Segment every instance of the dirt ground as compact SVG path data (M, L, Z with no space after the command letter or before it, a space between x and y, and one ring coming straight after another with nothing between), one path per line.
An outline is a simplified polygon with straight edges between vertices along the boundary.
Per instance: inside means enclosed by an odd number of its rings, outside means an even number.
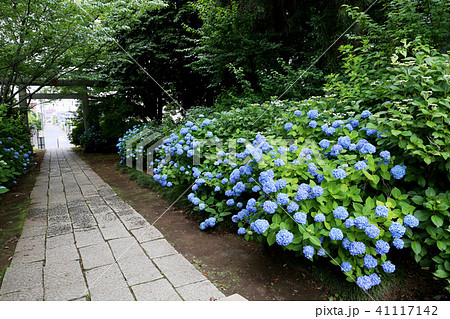
M0 201L0 284L4 272L9 264L10 258L13 256L16 245L21 233L24 219L25 219L28 211L30 199L30 195L35 183L36 178L39 172L40 164L46 151L38 150L33 160L39 164L32 168L31 168L28 174L17 177L17 186L13 187L8 193L2 195Z
M116 154L91 154L77 151L80 156L117 192L119 196L131 205L151 223L157 220L155 225L172 245L199 269L227 295L237 293L250 300L352 300L367 297L352 283L347 283L341 272L336 270L327 262L314 264L304 258L290 256L279 249L268 248L258 243L246 242L241 236L225 231L217 231L201 232L197 221L187 218L182 207L173 206L154 191L139 186L135 180L130 180L129 175L115 170L114 165L120 160ZM381 292L376 299L381 300L448 300L448 296L443 289L444 282L438 282L427 272L420 269L411 259L409 254L396 259L398 270L396 279L386 290Z

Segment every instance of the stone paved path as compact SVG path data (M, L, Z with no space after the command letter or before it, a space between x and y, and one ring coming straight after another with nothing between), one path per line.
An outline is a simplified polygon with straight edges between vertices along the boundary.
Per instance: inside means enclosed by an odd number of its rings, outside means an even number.
M117 300L121 301L136 300L211 300L223 298L223 294L165 240L162 234L131 207L119 198L114 191L75 154L70 149L47 150L41 169L31 196L31 208L10 266L7 270L0 291L0 300Z

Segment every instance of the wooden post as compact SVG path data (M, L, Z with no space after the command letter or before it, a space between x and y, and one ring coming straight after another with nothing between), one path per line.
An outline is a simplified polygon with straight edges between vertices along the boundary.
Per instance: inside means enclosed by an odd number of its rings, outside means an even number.
M21 114L24 118L25 125L28 127L29 125L28 116L28 112L29 108L27 100L28 100L26 89L26 86L22 85L20 85L19 88L20 92L19 93L19 100L21 101L19 105L19 114Z
M82 96L81 100L83 113L84 127L85 132L89 129L90 125L88 117L89 117L89 101L87 93L83 93Z

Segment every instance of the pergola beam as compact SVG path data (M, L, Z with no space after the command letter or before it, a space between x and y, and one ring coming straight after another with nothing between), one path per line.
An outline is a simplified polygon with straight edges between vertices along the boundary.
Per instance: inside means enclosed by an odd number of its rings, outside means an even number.
M38 93L31 95L31 99L51 99L55 100L64 99L77 99L81 100L83 96L83 94L68 94L50 93Z

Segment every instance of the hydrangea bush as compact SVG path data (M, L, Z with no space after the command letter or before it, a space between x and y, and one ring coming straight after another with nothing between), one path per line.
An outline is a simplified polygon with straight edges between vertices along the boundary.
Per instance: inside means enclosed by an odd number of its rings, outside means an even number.
M227 126L227 114L217 114L213 119L200 116L190 119L155 150L153 166L153 178L163 186L170 187L181 184L190 185L191 191L187 197L197 211L205 211L211 215L199 226L204 231L229 217L237 225L237 232L248 240L266 241L270 245L277 244L288 250L297 251L308 259L327 258L342 269L350 281L355 281L362 289L366 290L381 283L380 272L392 273L396 267L388 258L389 251L404 248L403 235L419 224L413 214L415 207L409 204L408 196L394 186L406 175L406 167L387 151L379 148L378 144L383 138L383 133L366 127L375 120L370 111L366 110L360 114L341 114L333 112L334 97L312 98L301 103L268 103L258 108L267 111L260 114L261 121L259 127L264 134L245 129L258 123L258 118L244 117L246 125ZM235 113L245 114L245 109Z
M11 186L17 183L16 178L26 172L31 166L36 164L32 160L32 151L26 127L24 128L21 120L15 120L11 118L4 117L4 113L6 113L6 108L2 105L0 105L0 195L7 192Z

